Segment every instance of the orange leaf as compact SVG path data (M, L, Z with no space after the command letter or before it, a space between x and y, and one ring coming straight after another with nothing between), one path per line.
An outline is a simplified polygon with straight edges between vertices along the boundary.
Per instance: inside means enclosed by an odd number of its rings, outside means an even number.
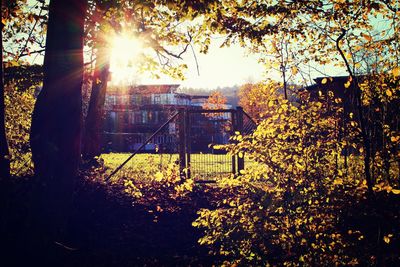
M400 67L396 67L393 69L393 73L394 77L396 77L400 76Z

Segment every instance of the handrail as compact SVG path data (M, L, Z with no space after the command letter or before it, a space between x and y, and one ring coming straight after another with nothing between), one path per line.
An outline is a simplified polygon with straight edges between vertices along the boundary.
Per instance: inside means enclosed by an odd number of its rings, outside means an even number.
M164 129L164 127L174 119L179 113L180 112L177 112L171 117L155 132L138 148L119 166L104 180L107 182L113 176L123 167L143 148L160 132Z

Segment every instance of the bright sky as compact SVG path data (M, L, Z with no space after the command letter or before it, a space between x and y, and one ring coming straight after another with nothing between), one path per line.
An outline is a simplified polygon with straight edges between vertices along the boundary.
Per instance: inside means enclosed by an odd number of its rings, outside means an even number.
M202 54L197 51L194 55L191 49L188 49L179 62L187 64L188 68L185 74L186 79L184 81L176 80L166 76L162 76L161 79L155 79L144 73L138 75L134 68L116 68L114 62L111 66L113 81L121 82L125 80L131 80L145 84L179 83L182 87L201 88L205 88L214 89L218 87L223 87L243 84L247 82L256 82L265 78L266 69L258 62L256 55L246 55L246 51L238 45L232 45L231 47L219 48L224 39L218 39L214 39L210 46L207 54ZM125 45L116 43L117 48L114 51L114 58L120 58L120 62L124 57L118 52L129 50L129 45ZM197 71L196 61L196 57L199 71ZM138 45L133 42L133 46ZM140 77L134 77L135 74ZM123 49L124 45L127 49Z
M198 53L196 55L199 67L199 73L197 73L196 63L194 59L193 53L188 53L185 58L185 61L188 66L187 80L182 83L182 86L199 88L203 87L210 88L239 85L249 82L256 82L261 80L265 77L266 69L257 61L257 57L254 55L246 55L245 49L240 47L239 45L234 45L228 48L220 48L222 40L220 39L212 43L207 54L206 55Z
M190 48L183 56L183 60L178 63L186 63L188 68L185 74L186 79L184 81L176 80L164 75L159 79L154 79L148 74L138 72L136 66L126 67L130 58L131 62L135 62L134 58L138 56L137 50L143 49L138 41L120 38L115 40L111 64L112 80L113 84L135 83L140 84L180 84L181 87L194 88L215 89L218 87L231 87L235 85L241 85L250 82L258 82L270 78L278 81L282 80L280 72L272 69L268 69L258 62L257 55L246 53L246 49L241 47L237 44L233 44L229 47L220 48L224 38L213 38L207 54L202 54L195 50L195 56ZM334 76L347 74L342 70L329 65L324 66L317 66L317 71L314 69L307 70L312 78L323 76L322 72ZM196 60L197 60L199 71L197 71Z

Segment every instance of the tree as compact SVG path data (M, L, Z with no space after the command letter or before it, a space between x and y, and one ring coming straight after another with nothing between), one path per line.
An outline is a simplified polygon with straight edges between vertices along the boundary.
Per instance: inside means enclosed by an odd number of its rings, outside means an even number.
M264 83L250 84L246 84L240 87L238 95L239 95L239 103L243 108L254 120L259 121L265 118L267 112L274 104L274 99L273 97L277 92L280 87L279 83L270 80Z
M92 45L96 46L96 58L91 85L91 92L89 101L87 114L85 120L84 132L82 142L83 148L82 153L84 160L91 160L100 155L101 153L101 135L103 123L103 109L109 76L110 58L109 44L106 39L107 33L105 28L107 22L103 15L111 6L103 6L108 3L104 3L104 5L95 5L94 9L91 15L91 20L98 21L99 25L97 29L95 25L89 30L93 44Z
M205 103L203 104L203 108L206 109L212 110L217 109L225 109L226 107L227 99L221 92L217 91L213 92L212 92Z
M59 233L60 229L65 221L65 213L68 209L69 201L71 197L74 183L80 161L81 149L82 101L81 91L83 76L83 47L84 23L87 4L87 0L73 0L69 1L57 0L51 0L49 8L49 16L44 63L44 76L43 87L36 101L32 117L32 123L30 140L35 173L40 186L36 205L39 221L38 227L43 231L50 231L49 238L55 238Z
M187 31L178 26L188 18L176 15L178 7L172 5L167 8L163 2L112 1L108 2L96 1L90 13L87 30L89 37L87 43L96 48L96 62L92 82L92 88L87 116L85 122L85 130L83 140L83 155L86 160L90 160L101 154L101 132L103 121L103 109L109 76L110 52L110 37L120 33L128 34L137 38L147 47L152 48L152 54L141 53L137 63L141 64L144 70L155 72L157 70L174 78L183 79L183 72L186 68L186 64L176 64L175 59L182 59L181 55L186 52L194 32L201 37L199 26L193 26Z
M10 175L10 157L5 128L5 113L4 92L4 84L3 61L3 33L2 35L3 29L3 22L1 22L0 31L0 89L0 180L8 179ZM0 3L1 10L3 10L3 4L1 0ZM2 13L0 17L2 18Z
M83 149L82 153L84 158L90 160L101 154L101 135L103 124L103 108L105 100L107 85L109 74L109 60L107 60L108 55L103 52L97 52L97 58L93 78L88 110L85 122L84 132L83 139Z
M229 1L225 4L230 7L221 12L215 14L216 24L214 28L228 34L227 43L233 40L239 40L243 45L249 44L255 49L261 46L271 38L275 38L284 34L290 37L289 41L297 46L297 53L306 59L304 63L315 62L322 65L333 64L346 70L349 76L348 84L355 88L357 102L357 117L360 128L360 134L363 146L364 166L364 175L371 194L375 182L372 178L370 169L371 157L371 141L368 134L367 120L363 113L363 97L368 93L361 90L357 76L352 70L351 66L356 64L349 55L366 40L370 43L375 43L380 51L390 51L392 55L398 58L399 44L399 26L398 14L400 7L398 1L358 1L311 1L306 2L300 1L266 1L262 3L254 2L243 2ZM398 60L380 60L385 66L386 71L395 73L398 68ZM370 34L375 30L380 33L379 38L375 38ZM384 24L377 23L378 18Z

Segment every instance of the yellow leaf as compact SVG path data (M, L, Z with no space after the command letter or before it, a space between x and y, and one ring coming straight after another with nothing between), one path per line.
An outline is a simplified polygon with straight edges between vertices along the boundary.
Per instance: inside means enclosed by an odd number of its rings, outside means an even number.
M298 73L298 68L295 66L294 66L290 69L292 70L292 74L295 75Z
M158 171L155 175L155 179L157 182L161 182L163 178L163 173L159 172Z
M390 242L390 238L388 236L384 236L384 238L383 238L385 243L389 244Z
M351 83L352 82L348 81L344 84L345 88L349 88L351 84Z
M393 73L394 77L396 77L400 76L400 67L396 67L393 69Z
M327 83L327 79L325 78L323 78L321 82L321 84L326 84Z
M386 90L386 95L390 97L392 96L392 91L389 89Z
M333 183L335 185L342 185L343 184L343 180L340 178L336 178Z
M268 107L273 107L274 105L274 100L273 102L272 100L268 102Z
M390 191L394 194L400 194L400 189L393 189Z

